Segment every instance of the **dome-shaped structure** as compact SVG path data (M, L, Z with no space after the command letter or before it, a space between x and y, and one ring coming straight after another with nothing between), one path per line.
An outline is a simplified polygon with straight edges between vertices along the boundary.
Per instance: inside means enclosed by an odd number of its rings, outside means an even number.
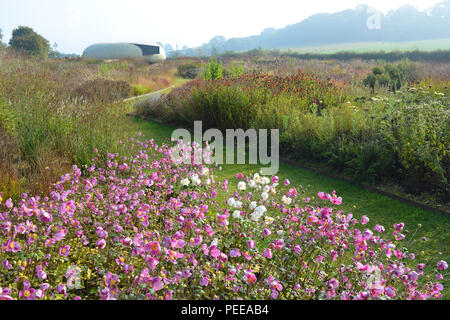
M103 60L110 59L133 58L140 58L150 63L154 63L164 61L166 58L166 54L164 48L157 44L146 44L124 43L100 43L98 44L94 44L86 48L83 53L83 57L87 58Z

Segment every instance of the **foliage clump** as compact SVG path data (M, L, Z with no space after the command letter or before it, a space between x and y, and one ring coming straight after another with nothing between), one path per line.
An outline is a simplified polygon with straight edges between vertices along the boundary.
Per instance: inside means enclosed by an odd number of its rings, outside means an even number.
M20 26L13 30L11 40L10 38L9 45L10 47L16 49L17 51L24 52L29 55L36 56L42 58L47 58L49 54L50 50L50 46L49 41L40 35L35 32L31 27Z
M412 82L416 81L415 72L415 67L412 63L407 60L403 60L401 64L395 65L389 64L385 64L383 68L375 67L372 69L372 73L367 76L363 81L364 85L370 88L372 93L375 93L375 89L376 85L381 87L385 87L394 92L400 89L408 82Z

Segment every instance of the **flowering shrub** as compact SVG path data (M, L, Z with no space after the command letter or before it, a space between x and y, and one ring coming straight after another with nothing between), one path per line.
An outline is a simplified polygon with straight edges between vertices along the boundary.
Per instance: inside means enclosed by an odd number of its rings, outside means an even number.
M55 184L49 196L44 198L23 194L21 201L0 200L0 299L278 299L424 299L441 297L442 284L427 279L433 268L440 272L447 269L446 261L425 264L416 262L414 254L404 248L403 223L395 224L392 233L379 224L371 230L366 227L369 218L365 216L359 221L338 208L343 200L335 193L318 192L317 198L305 195L302 189L276 177L236 174L236 181L216 181L212 168L201 165L186 165L171 157L172 147L132 138L124 147L133 151L129 159L117 153L108 155L105 167L97 167L97 159L84 169L90 174L84 177L76 165ZM180 153L188 157L192 148L179 142ZM200 150L208 160L209 149ZM216 200L225 195L226 203ZM436 277L443 279L439 272Z

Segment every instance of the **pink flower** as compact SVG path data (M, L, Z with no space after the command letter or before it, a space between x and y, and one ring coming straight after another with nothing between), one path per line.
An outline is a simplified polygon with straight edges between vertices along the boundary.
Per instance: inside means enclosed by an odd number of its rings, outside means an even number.
M439 261L437 264L437 268L442 271L445 270L447 270L448 266L447 262L443 260Z
M163 282L161 281L161 277L154 277L152 280L152 286L155 291L157 291L161 290L164 286Z
M336 205L341 205L342 203L342 198L340 197L333 196L333 198L331 200L332 203Z
M13 203L11 199L10 198L6 200L5 204L8 209L11 209L13 205Z
M62 256L67 257L70 253L70 247L69 245L65 245L60 248L59 253Z
M373 282L370 288L371 292L371 294L375 297L377 297L384 293L384 288L381 284L377 282Z
M147 244L146 244L144 248L146 252L148 252L152 255L154 256L158 254L160 251L160 246L159 242L155 241L152 241Z
M252 272L247 271L245 274L245 279L247 283L251 285L252 284L254 284L257 280L256 275Z
M336 290L339 286L339 281L337 279L333 278L332 279L328 281L327 286L329 290Z
M9 241L8 239L5 245L4 245L7 252L11 252L15 253L20 251L22 248L22 247L19 243L9 239Z
M327 197L324 192L318 192L317 196L322 200L327 200Z
M60 241L63 240L66 235L66 233L64 229L60 229L55 235L55 237L54 237L56 241Z
M366 240L370 240L368 239L372 238L373 234L369 229L365 229L367 230L364 230L363 234L363 238Z
M229 254L230 257L233 258L241 256L241 255L240 251L236 249L232 249Z
M391 286L389 286L385 288L384 291L387 296L391 298L394 298L396 294L395 291L395 289Z
M413 271L412 272L408 274L408 279L412 281L417 281L419 276L417 272Z
M65 284L59 284L57 287L57 293L66 295L67 291L67 288Z
M364 215L365 216L362 216L361 220L361 224L365 225L366 224L370 221L368 217Z
M106 286L111 287L117 285L118 281L118 275L116 274L112 274L111 272L107 272L105 276L105 282Z
M216 258L220 256L220 250L218 249L214 246L212 249L211 247L210 254L213 258Z
M97 240L96 244L99 249L104 249L106 246L106 241L104 239L101 239Z
M296 253L296 254L301 252L302 250L300 246L301 245L295 245L293 248L294 253Z
M262 252L263 257L270 259L274 256L273 255L272 252L270 248L266 248L263 252L263 254Z
M206 277L202 277L200 280L200 285L203 286L208 286L209 282L209 276L204 276Z

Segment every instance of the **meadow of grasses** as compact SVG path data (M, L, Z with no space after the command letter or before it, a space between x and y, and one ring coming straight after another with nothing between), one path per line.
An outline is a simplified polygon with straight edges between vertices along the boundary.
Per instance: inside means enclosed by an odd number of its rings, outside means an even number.
M126 128L120 120L123 114L124 105L121 100L131 96L167 87L173 79L169 74L165 77L150 75L149 66L125 61L108 63L75 59L61 60L42 60L17 54L12 52L3 52L0 56L0 149L1 160L0 181L0 188L6 197L18 198L23 191L47 192L52 182L74 164L83 165L89 164L94 155L93 150L97 149L103 152L107 150L114 151Z

